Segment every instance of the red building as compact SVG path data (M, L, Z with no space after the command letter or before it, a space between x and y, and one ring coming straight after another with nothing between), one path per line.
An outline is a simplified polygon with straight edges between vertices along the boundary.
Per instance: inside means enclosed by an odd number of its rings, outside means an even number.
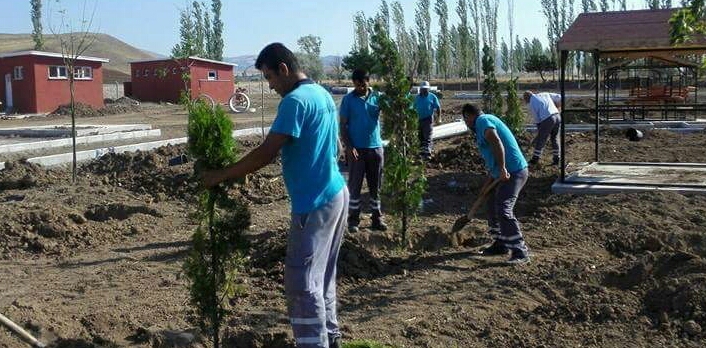
M55 111L58 106L70 103L70 94L68 76L68 70L64 63L61 53L56 53L36 51L19 51L0 54L0 74L4 80L0 85L0 98L6 111L25 113L46 113ZM103 88L102 63L107 63L109 59L83 56L79 56L75 62L74 81L76 101L98 108L104 107L103 96Z
M219 103L227 103L230 96L234 93L235 85L233 69L234 64L191 56L187 58L173 59L148 60L131 62L131 82L126 84L126 95L129 90L131 96L139 101L166 102L178 103L182 89L189 88L192 98L205 93Z

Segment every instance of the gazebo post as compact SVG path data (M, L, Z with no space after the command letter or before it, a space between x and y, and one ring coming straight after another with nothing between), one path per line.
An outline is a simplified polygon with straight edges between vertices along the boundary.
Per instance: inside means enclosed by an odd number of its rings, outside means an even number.
M568 51L562 50L560 54L560 86L561 104L561 108L562 114L566 110L565 95L565 78L566 64L568 57ZM561 125L560 132L561 140L560 138L561 144L560 148L561 154L560 158L561 164L561 174L560 178L561 182L565 182L565 168L566 164L565 155L565 117L561 116Z
M599 66L600 54L596 49L593 53L594 65L594 74L596 82L595 85L595 162L599 162L599 137L600 133L599 128L600 121L599 116L599 106L600 72Z

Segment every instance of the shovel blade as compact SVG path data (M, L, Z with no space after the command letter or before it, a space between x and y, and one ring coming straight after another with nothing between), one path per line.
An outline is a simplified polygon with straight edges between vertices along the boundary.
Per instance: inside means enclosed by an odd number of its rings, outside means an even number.
M464 228L470 221L470 219L465 215L460 217L455 221L455 222L452 227L452 232L457 232Z

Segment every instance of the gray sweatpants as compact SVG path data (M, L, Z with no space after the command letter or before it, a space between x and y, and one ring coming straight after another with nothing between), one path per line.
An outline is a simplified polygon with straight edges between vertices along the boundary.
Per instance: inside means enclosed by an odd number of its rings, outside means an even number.
M432 130L433 132L433 116L422 119L419 121L418 132L418 136L420 143L421 147L421 151L420 151L422 155L431 156L433 149Z
M561 126L561 117L558 113L550 116L537 125L538 131L536 138L534 140L534 147L533 158L540 158L548 138L551 139L552 149L552 154L554 158L558 158L560 153L559 131Z
M495 237L496 241L509 249L527 253L528 250L521 231L519 223L514 214L514 207L519 194L527 181L528 177L528 170L526 168L515 173L511 173L509 181L501 182L496 188L494 194L491 194L486 202L486 207L488 224Z
M384 161L384 151L381 146L380 148L371 148L357 149L358 155L358 160L351 160L349 164L349 174L348 187L350 195L349 211L349 218L355 219L355 223L358 221L361 208L360 198L363 181L366 178L370 196L370 208L374 217L381 217L381 207L379 194L380 190Z
M291 226L288 238L284 277L285 289L289 316L297 347L308 348L321 347L328 348L330 343L341 335L337 321L336 274L336 266L346 221L349 197L347 188L345 186L331 201L314 211L304 214L292 214Z

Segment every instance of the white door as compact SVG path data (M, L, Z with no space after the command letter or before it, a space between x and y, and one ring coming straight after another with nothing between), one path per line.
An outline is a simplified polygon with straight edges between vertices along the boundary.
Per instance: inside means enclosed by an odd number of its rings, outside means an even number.
M8 73L8 74L5 75L5 81L6 101L5 110L9 111L11 110L13 106L12 85L11 80L12 82L12 75Z

